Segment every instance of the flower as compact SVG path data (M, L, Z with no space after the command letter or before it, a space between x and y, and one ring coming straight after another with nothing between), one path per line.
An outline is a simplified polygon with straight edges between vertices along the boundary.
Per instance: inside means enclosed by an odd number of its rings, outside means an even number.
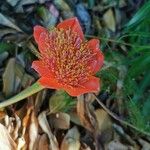
M59 89L63 89L72 96L77 96L86 93L91 92L95 92L99 91L100 85L99 78L92 76L98 71L99 71L103 64L104 57L99 48L99 39L93 39L89 41L84 40L84 36L80 25L77 18L71 18L59 23L56 27L49 30L43 27L38 25L34 27L34 37L39 49L39 60L33 61L32 66L39 74L42 77L37 81L46 88Z

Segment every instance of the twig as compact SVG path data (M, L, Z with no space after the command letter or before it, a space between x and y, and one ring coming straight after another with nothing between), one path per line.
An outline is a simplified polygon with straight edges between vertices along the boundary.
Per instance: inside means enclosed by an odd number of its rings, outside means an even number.
M139 132L140 133L144 134L142 135L150 136L150 134L142 130L127 122L123 120L122 120L112 112L101 102L99 98L96 98L98 97L94 94L93 94L96 100L105 111L114 119L118 121L122 124L127 126Z
M141 46L130 44L131 43L122 42L118 40L111 39L103 37L99 37L90 35L85 35L86 37L91 38L98 38L98 39L110 42L124 45L132 47L145 48L145 45ZM149 44L148 46L150 46Z

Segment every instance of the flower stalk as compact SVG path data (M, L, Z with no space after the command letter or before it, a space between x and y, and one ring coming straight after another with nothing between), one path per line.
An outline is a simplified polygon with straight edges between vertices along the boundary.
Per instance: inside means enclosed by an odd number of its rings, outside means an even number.
M29 87L23 90L23 91L9 99L6 100L0 103L0 109L4 108L10 105L20 101L38 92L44 89L44 87L40 84L37 82L35 83Z

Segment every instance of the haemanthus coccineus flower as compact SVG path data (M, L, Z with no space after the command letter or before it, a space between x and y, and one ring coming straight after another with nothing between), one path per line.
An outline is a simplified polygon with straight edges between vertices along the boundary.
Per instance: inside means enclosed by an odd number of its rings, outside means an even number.
M85 93L92 92L97 92L100 87L99 78L92 76L98 71L99 71L103 64L103 59L104 59L103 55L100 51L99 46L99 40L95 39L88 41L84 40L84 36L80 25L77 18L72 18L64 21L60 23L54 28L50 30L46 29L43 27L38 25L34 27L34 37L39 49L39 60L33 62L32 67L39 73L41 77L38 81L40 84L47 88L58 89L63 89L72 96L77 96Z

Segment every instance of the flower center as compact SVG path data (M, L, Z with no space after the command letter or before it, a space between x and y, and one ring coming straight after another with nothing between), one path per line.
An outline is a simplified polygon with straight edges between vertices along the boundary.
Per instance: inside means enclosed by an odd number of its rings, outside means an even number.
M95 56L95 55L92 50L88 47L88 45L86 41L82 41L77 33L72 33L70 28L69 30L58 29L54 28L54 29L50 31L47 35L45 39L46 48L45 50L41 52L41 59L48 67L58 81L63 84L66 84L73 87L80 86L87 81L89 76L92 74L91 69L89 64L90 64Z

